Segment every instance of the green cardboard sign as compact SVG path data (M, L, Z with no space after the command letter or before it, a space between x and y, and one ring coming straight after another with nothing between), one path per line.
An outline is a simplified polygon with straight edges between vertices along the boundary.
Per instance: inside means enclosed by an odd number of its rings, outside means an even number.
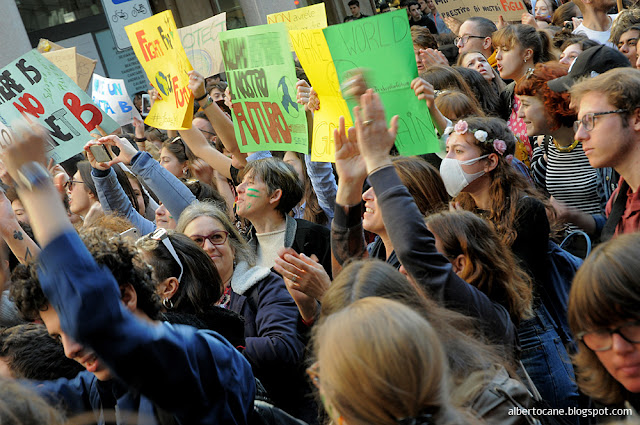
M294 65L288 42L288 34L284 23L278 23L232 30L220 33L220 42L227 76L232 96L235 134L241 152L248 152L272 150L277 151L293 151L308 154L308 136L306 116L303 106L296 103L296 77Z
M35 50L32 50L0 69L1 78L0 83L0 151L13 142L11 126L18 121L41 124L51 136L48 140L47 155L59 163L82 151L85 144L94 138L89 133L100 134L95 129L98 124L107 134L115 131L119 126L115 121L97 107L89 96L69 78L66 74Z
M348 71L357 68L365 68L367 84L379 94L384 105L387 121L395 115L399 116L399 129L395 144L402 155L416 155L436 152L440 150L438 141L426 102L418 100L409 85L418 75L410 29L405 10L399 10L328 27L323 30L331 53L340 83L348 77ZM353 118L353 108L358 104L351 99L347 99L347 103Z

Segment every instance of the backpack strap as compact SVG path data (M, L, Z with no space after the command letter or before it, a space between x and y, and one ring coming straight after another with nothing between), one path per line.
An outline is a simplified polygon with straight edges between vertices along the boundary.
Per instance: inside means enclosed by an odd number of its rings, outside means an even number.
M626 208L627 194L629 187L628 183L624 179L622 183L619 187L619 190L615 200L614 200L610 214L602 230L600 240L603 242L612 238L623 214Z

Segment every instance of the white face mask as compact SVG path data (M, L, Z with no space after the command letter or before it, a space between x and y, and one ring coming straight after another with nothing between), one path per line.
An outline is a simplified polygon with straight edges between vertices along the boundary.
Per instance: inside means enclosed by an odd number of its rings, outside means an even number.
M466 161L462 161L451 158L444 158L441 163L440 168L440 173L447 191L451 197L455 197L472 182L485 174L485 170L471 174L466 173L462 168L462 165L470 165L474 164L480 160L489 156L488 154Z

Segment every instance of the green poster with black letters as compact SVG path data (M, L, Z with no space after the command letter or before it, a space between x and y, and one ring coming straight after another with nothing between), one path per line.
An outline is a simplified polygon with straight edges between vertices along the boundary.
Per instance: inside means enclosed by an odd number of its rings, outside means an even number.
M418 100L410 86L412 82L418 75L410 29L405 9L356 20L323 29L341 85L353 68L364 68L367 84L379 94L384 105L387 122L395 115L399 115L398 132L395 143L401 155L416 155L441 151L426 102ZM346 99L353 118L353 108L358 104L352 99Z
M307 124L304 107L296 102L296 86L297 80L286 27L284 23L279 23L220 32L221 48L233 102L234 128L239 148L242 153L269 150L308 153L308 137Z

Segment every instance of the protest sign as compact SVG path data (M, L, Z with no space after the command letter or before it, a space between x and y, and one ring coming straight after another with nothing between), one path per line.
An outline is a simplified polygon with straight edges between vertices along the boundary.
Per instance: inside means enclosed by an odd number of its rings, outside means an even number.
M73 60L76 65L75 73L71 73L65 72L79 87L86 91L90 83L92 74L96 66L97 61L89 58L76 52ZM51 57L46 54L49 52L56 52L65 49L64 47L45 39L40 39L37 48L38 51L59 67L64 70L61 65L55 62L56 56Z
M131 47L134 43L127 35L125 27L152 16L150 5L148 0L101 0L104 10L117 50L121 51Z
M194 69L205 77L212 76L224 72L224 68L219 40L219 33L226 30L226 13L222 13L205 20L178 30L182 44L188 58Z
M113 119L121 126L132 123L134 117L142 121L139 111L135 107L127 92L124 80L120 79L111 79L103 77L97 74L93 74L92 93L92 99L100 108L103 111Z
M98 125L108 133L115 131L118 127L117 123L110 118L94 105L88 95L57 67L34 49L9 64L0 70L0 133L0 150L4 148L13 141L9 129L19 120L41 124L51 136L48 142L47 150L48 156L59 163L82 151L86 142L92 139L90 132L98 133L95 129Z
M136 23L125 28L130 39L134 52L142 65L151 83L163 99L156 101L150 111L145 121L148 125L162 129L172 129L177 130L190 128L193 115L193 96L188 86L189 80L188 73L192 68L180 41L172 13L168 10Z
M346 102L341 95L340 85L329 49L322 29L312 29L310 30L296 30L288 31L297 56L312 86L317 93L320 101L320 109L314 113L311 156L312 161L335 162L335 147L333 137L334 129L339 128L339 117L344 115L346 127L353 125Z
M438 11L443 18L452 17L462 22L467 19L474 16L480 16L491 20L497 22L501 15L505 21L521 21L523 13L528 12L522 0L434 0Z
M55 65L74 81L77 85L78 81L77 65L76 56L76 47L64 48L59 50L43 53L44 57Z
M339 81L343 83L348 77L350 71L356 68L363 68L366 73L366 80L369 86L379 93L385 108L387 121L394 115L399 115L399 128L396 140L396 146L402 155L415 155L436 152L440 150L426 102L418 100L410 86L412 80L418 76L409 24L404 9L329 27L323 30L332 56ZM351 111L357 103L352 99L346 99Z
M318 29L326 28L327 26L326 12L324 3L320 3L302 8L267 15L267 23L270 24L283 22L287 27L287 31L295 30ZM293 50L293 46L290 39L289 43L291 50Z
M308 144L307 123L304 108L296 102L296 75L292 56L287 44L288 36L285 24L279 23L227 31L220 34L222 52L233 101L234 126L238 144L241 152L248 152L272 150L308 153Z

